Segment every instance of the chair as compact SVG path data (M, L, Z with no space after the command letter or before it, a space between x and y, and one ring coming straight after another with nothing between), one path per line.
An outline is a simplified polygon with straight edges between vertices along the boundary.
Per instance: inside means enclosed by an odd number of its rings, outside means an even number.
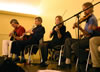
M88 66L90 59L91 53L89 49L86 50L89 51L88 57L86 65L86 67L85 71L87 72L88 68ZM100 53L100 46L98 46L98 50Z
M49 53L50 55L50 59L56 61L59 59L60 50L63 48L60 48L64 45L57 45L52 48L54 49L50 49Z
M32 50L34 47L35 46L39 48L40 49L42 42L43 44L43 39L42 37L39 41L39 44L32 44L29 52L28 64L32 63L31 62L31 58ZM39 52L40 54L41 56L41 52Z
M64 45L61 45L60 53L58 62L58 66L62 65L61 64L61 62L63 51ZM74 51L70 52L73 53L74 53Z
M50 51L52 51L51 55L51 59L56 60L57 60L57 58L55 54L59 55L58 56L58 66L60 66L61 62L61 61L63 50L64 45L62 44L63 45L58 45L54 46L52 50ZM66 32L65 33L65 39L68 38L72 38L72 37L69 31L68 31ZM57 52L57 53L56 54L56 52Z
M61 45L60 53L58 62L58 66L62 65L61 64L61 58L63 50L64 45Z
M88 48L84 49L87 51L85 52L89 52L88 55L87 62L86 63L85 72L87 72L88 68L89 61L90 59L90 54L91 56L90 51L90 49ZM76 66L76 70L77 68L79 59L77 57Z
M87 51L89 51L88 55L87 64L86 62L86 67L85 71L87 72L88 68L89 61L91 53L90 54L90 50Z

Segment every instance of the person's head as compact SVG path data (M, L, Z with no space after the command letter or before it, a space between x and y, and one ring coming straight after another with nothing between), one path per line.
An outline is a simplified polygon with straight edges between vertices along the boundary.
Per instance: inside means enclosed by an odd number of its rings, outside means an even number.
M63 20L62 16L56 16L55 20L55 24L58 24L62 22Z
M13 25L11 26L15 28L18 27L19 23L16 19L12 19L10 22L10 24Z
M35 25L41 25L42 21L42 18L40 17L36 17L35 20Z
M89 7L94 5L90 2L87 2L83 4L83 10L85 10L86 9L88 10L84 11L85 16L86 15L89 14L93 12L93 7L90 8ZM86 8L88 8L90 9L88 9Z

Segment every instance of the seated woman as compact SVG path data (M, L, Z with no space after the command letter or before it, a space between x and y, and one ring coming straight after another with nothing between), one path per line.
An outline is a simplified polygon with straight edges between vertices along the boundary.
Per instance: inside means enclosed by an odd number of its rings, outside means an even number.
M16 55L15 60L13 61L17 62L15 61L20 61L19 57L17 57L21 54L19 53L24 50L27 45L38 44L40 39L43 38L45 31L45 30L41 23L42 23L42 18L40 17L36 17L35 19L35 23L36 27L31 31L29 31L31 34L29 39L25 40L14 41L12 44L11 53L17 54ZM24 56L21 60L21 61L25 60Z
M44 42L42 46L41 46L42 60L43 60L40 64L40 66L47 66L47 64L45 62L47 61L48 53L48 48L52 48L57 45L62 45L63 44L65 39L64 39L66 28L63 23L60 22L64 21L63 20L61 16L56 16L55 21L56 26L54 26L50 34L50 39L52 37L54 38L50 41ZM57 24L61 23L60 25ZM58 25L58 26L57 27L57 25Z

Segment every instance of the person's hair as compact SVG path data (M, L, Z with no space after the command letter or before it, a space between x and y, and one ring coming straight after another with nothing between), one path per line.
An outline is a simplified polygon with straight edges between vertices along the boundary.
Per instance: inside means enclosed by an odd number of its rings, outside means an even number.
M36 17L35 20L37 19L38 21L42 23L42 18L40 17Z
M63 20L62 16L58 15L58 16L55 17L58 18L60 21L61 23Z
M92 7L92 11L93 13L93 4L91 2L87 2L83 4L83 6L88 7L92 6L91 9Z
M15 24L19 24L19 23L16 19L12 19L10 22L10 24L15 23Z
M61 23L63 20L62 16L58 15L58 16L55 17L58 18L60 21ZM63 23L62 22L62 24L63 24Z

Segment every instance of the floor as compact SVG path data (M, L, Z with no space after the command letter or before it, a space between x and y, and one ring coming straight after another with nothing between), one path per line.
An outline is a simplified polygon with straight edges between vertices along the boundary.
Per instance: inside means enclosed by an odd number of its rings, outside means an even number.
M21 66L25 71L26 72L76 72L75 64L72 65L72 69L61 68L57 66L57 62L53 61L49 61L46 63L50 64L46 67L41 67L37 64L39 64L39 61L37 60L35 61L33 61L35 62L29 65L25 64L18 65ZM91 70L88 72L93 72Z

